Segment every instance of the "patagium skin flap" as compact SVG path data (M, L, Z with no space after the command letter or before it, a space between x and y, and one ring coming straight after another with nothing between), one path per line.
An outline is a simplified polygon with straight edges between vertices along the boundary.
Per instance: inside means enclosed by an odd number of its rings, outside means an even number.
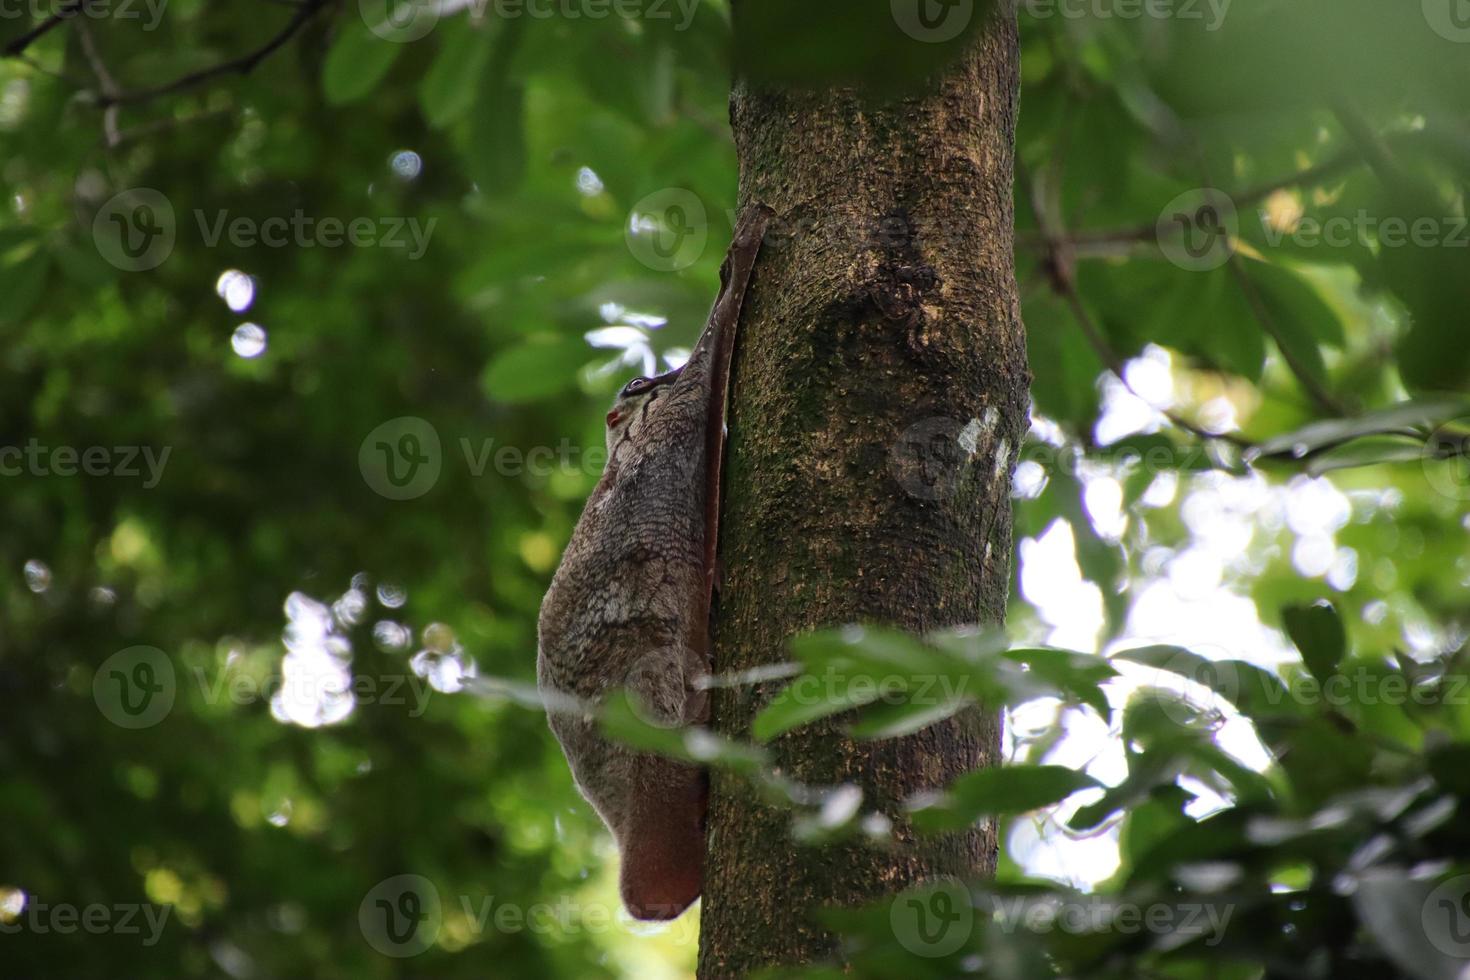
M714 576L726 399L731 358L745 295L771 212L758 204L743 213L721 273L721 291L699 341L684 368L659 377L634 379L622 390L607 417L608 465L576 526L541 607L538 625L538 684L553 706L574 697L585 711L551 710L548 719L569 763L578 788L613 833L621 853L620 889L629 913L641 919L674 919L699 897L702 885L707 776L701 768L607 741L591 714L610 692L624 687L652 723L673 728L707 722L708 696L697 684L710 672L709 615Z

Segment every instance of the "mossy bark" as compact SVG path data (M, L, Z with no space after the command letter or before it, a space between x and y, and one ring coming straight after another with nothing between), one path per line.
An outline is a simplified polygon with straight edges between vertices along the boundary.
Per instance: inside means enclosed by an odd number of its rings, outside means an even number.
M1014 18L998 17L966 56L944 69L924 93L875 104L853 92L735 89L731 116L741 165L741 201L767 203L778 213L759 263L735 363L721 553L725 574L716 612L716 671L736 671L787 659L787 639L810 629L854 622L893 624L915 632L1003 619L1010 574L1010 481L1015 452L1028 426L1028 372L1013 269L1012 174L1018 76ZM835 958L837 941L806 910L860 904L937 875L989 875L997 857L993 828L937 838L914 837L898 805L906 797L998 760L998 718L977 710L899 740L857 743L843 737L839 724L815 724L776 741L773 753L784 776L821 787L851 782L894 820L896 844L888 850L851 842L816 849L791 842L788 812L759 802L739 777L714 777L702 922L700 978L739 977L758 967ZM752 717L780 685L724 690L713 701L714 724L721 732L747 738Z

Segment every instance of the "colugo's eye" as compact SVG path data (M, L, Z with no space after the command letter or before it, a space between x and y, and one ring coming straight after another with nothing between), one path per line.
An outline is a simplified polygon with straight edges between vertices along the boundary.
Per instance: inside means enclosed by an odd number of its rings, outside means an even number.
M630 395L635 394L647 388L650 383L649 379L640 377L633 380L626 385L623 391L623 395Z

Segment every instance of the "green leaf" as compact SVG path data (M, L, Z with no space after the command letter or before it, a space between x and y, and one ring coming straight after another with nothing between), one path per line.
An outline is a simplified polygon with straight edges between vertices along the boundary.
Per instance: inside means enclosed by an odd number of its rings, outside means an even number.
M998 767L971 772L955 780L939 799L921 803L913 813L914 824L921 832L932 833L961 829L969 826L982 817L1020 814L1055 804L1079 791L1101 786L1096 780L1084 773L1067 767L1051 765L1041 766L1022 765Z
M636 749L704 766L714 766L752 774L767 762L765 753L757 747L729 740L701 728L665 727L651 723L635 704L633 698L625 691L615 691L600 709L600 720L603 731L611 739Z
M1424 443L1391 437L1366 437L1352 443L1328 449L1311 457L1306 468L1307 473L1314 477L1341 470L1398 463L1424 463L1426 454Z
M839 665L848 666L862 664L878 671L942 671L952 666L953 662L912 635L890 627L854 625L838 629L818 631L793 637L790 645L793 653L811 672Z
M488 398L501 403L516 404L535 401L564 391L575 383L578 371L591 360L592 353L583 341L569 338L537 337L502 352L486 366L480 383Z
M1431 942L1430 931L1440 921L1429 916L1442 914L1435 906L1434 883L1413 878L1403 869L1391 867L1371 868L1357 877L1357 887L1352 893L1353 906L1369 933L1390 959L1419 980L1456 980L1463 976L1464 960L1449 956ZM1456 928L1464 915L1457 902L1450 909ZM1453 933L1446 927L1442 927L1441 943L1451 939Z
M761 742L805 724L882 700L890 703L853 729L860 737L881 737L914 731L950 716L972 703L1000 704L1013 698L1048 693L1016 666L998 659L1005 638L997 631L949 631L932 635L927 642L896 629L856 625L797 636L790 645L805 669L757 715L752 731Z
M1003 654L1006 658L1020 664L1075 700L1093 708L1106 720L1111 719L1111 707L1101 684L1117 676L1118 672L1104 659L1096 655L1063 650L1036 648L1011 650Z
M1289 269L1257 262L1243 262L1243 272L1253 283L1270 324L1275 328L1278 345L1291 362L1299 366L1316 382L1323 385L1327 384L1327 371L1320 346L1326 344L1341 347L1344 341L1344 331L1338 316L1313 288Z
M461 117L475 103L479 82L492 49L490 32L475 29L468 21L458 20L443 27L445 36L439 51L419 86L419 102L426 121L433 127L442 127Z
M1034 375L1032 394L1038 409L1049 417L1082 429L1089 426L1097 416L1099 401L1098 377L1107 369L1090 345L1067 305L1051 289L1033 293L1025 300L1023 319L1027 330L1028 360Z
M1109 659L1134 663L1168 673L1202 685L1243 713L1258 720L1276 715L1299 715L1299 706L1278 676L1253 664L1237 660L1212 660L1181 647L1160 645L1117 652Z
M877 739L894 738L912 734L952 717L974 703L969 699L961 696L934 700L930 698L908 700L895 704L887 703L873 706L864 711L860 720L848 727L849 735L859 739Z
M491 56L485 60L478 82L478 99L471 121L468 149L468 169L483 194L493 198L505 197L517 189L525 176L527 164L525 86L510 75L510 64L524 32L524 19L509 22L495 39Z
M37 249L28 253L22 249L10 254L0 265L0 323L16 323L26 317L44 294L51 269L51 257L45 250Z
M1470 413L1470 401L1435 399L1405 402L1349 419L1335 419L1312 423L1290 433L1269 439L1258 446L1253 455L1260 457L1287 455L1302 458L1327 447L1335 446L1363 437L1417 429L1431 429L1447 421Z
M383 39L373 34L360 19L353 19L337 38L328 53L323 66L323 86L327 102L336 105L346 104L366 96L381 82L403 49L404 45Z
M839 690L831 686L824 693L820 685L808 685L803 683L810 675L796 679L779 693L755 718L752 725L752 734L757 741L767 742L780 735L799 727L876 701L884 694L875 683L852 683L851 680Z
M1347 651L1347 640L1344 626L1338 612L1330 602L1321 601L1308 606L1294 606L1283 609L1283 618L1288 634L1301 653L1309 671L1320 682L1325 684L1336 673Z

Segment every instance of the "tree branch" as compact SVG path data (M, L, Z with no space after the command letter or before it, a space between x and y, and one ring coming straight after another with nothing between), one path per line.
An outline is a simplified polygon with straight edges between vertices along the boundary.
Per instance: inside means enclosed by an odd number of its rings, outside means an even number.
M1349 416L1347 408L1316 379L1285 342L1281 333L1265 304L1255 284L1250 278L1238 253L1232 251L1228 265L1246 297L1247 303L1263 332L1271 338L1292 373L1312 400L1326 414L1341 417Z
M1264 201L1277 192L1291 188L1314 186L1352 169L1364 160L1360 148L1352 147L1321 163L1227 197L1237 209L1249 208ZM1064 240L1076 249L1079 256L1116 254L1120 247L1157 243L1157 224L1148 224L1130 228L1081 230L1068 232ZM1017 241L1029 249L1044 251L1049 244L1044 234L1018 232Z
M326 6L326 0L307 0L296 6L296 13L285 26L262 46L246 54L210 67L194 71L167 83L151 88L135 90L119 90L112 93L101 92L94 103L104 108L116 105L135 104L189 89L229 74L248 74L261 62L287 43L314 15Z
M1045 192L1039 181L1031 179L1018 164L1019 177L1029 186L1033 212L1047 242L1048 249L1043 261L1053 291L1065 300L1080 330L1101 361L1129 391L1152 409L1161 413L1171 424L1201 439L1227 442L1243 450L1253 448L1255 444L1240 436L1229 433L1216 433L1199 426L1169 409L1156 406L1137 392L1126 377L1126 365L1122 358L1108 343L1106 337L1087 310L1075 286L1075 253L1072 240L1051 231L1053 222L1044 204Z
M25 33L13 40L0 51L0 57L15 57L23 53L30 45L76 13L82 7L82 0L62 0L55 13Z

